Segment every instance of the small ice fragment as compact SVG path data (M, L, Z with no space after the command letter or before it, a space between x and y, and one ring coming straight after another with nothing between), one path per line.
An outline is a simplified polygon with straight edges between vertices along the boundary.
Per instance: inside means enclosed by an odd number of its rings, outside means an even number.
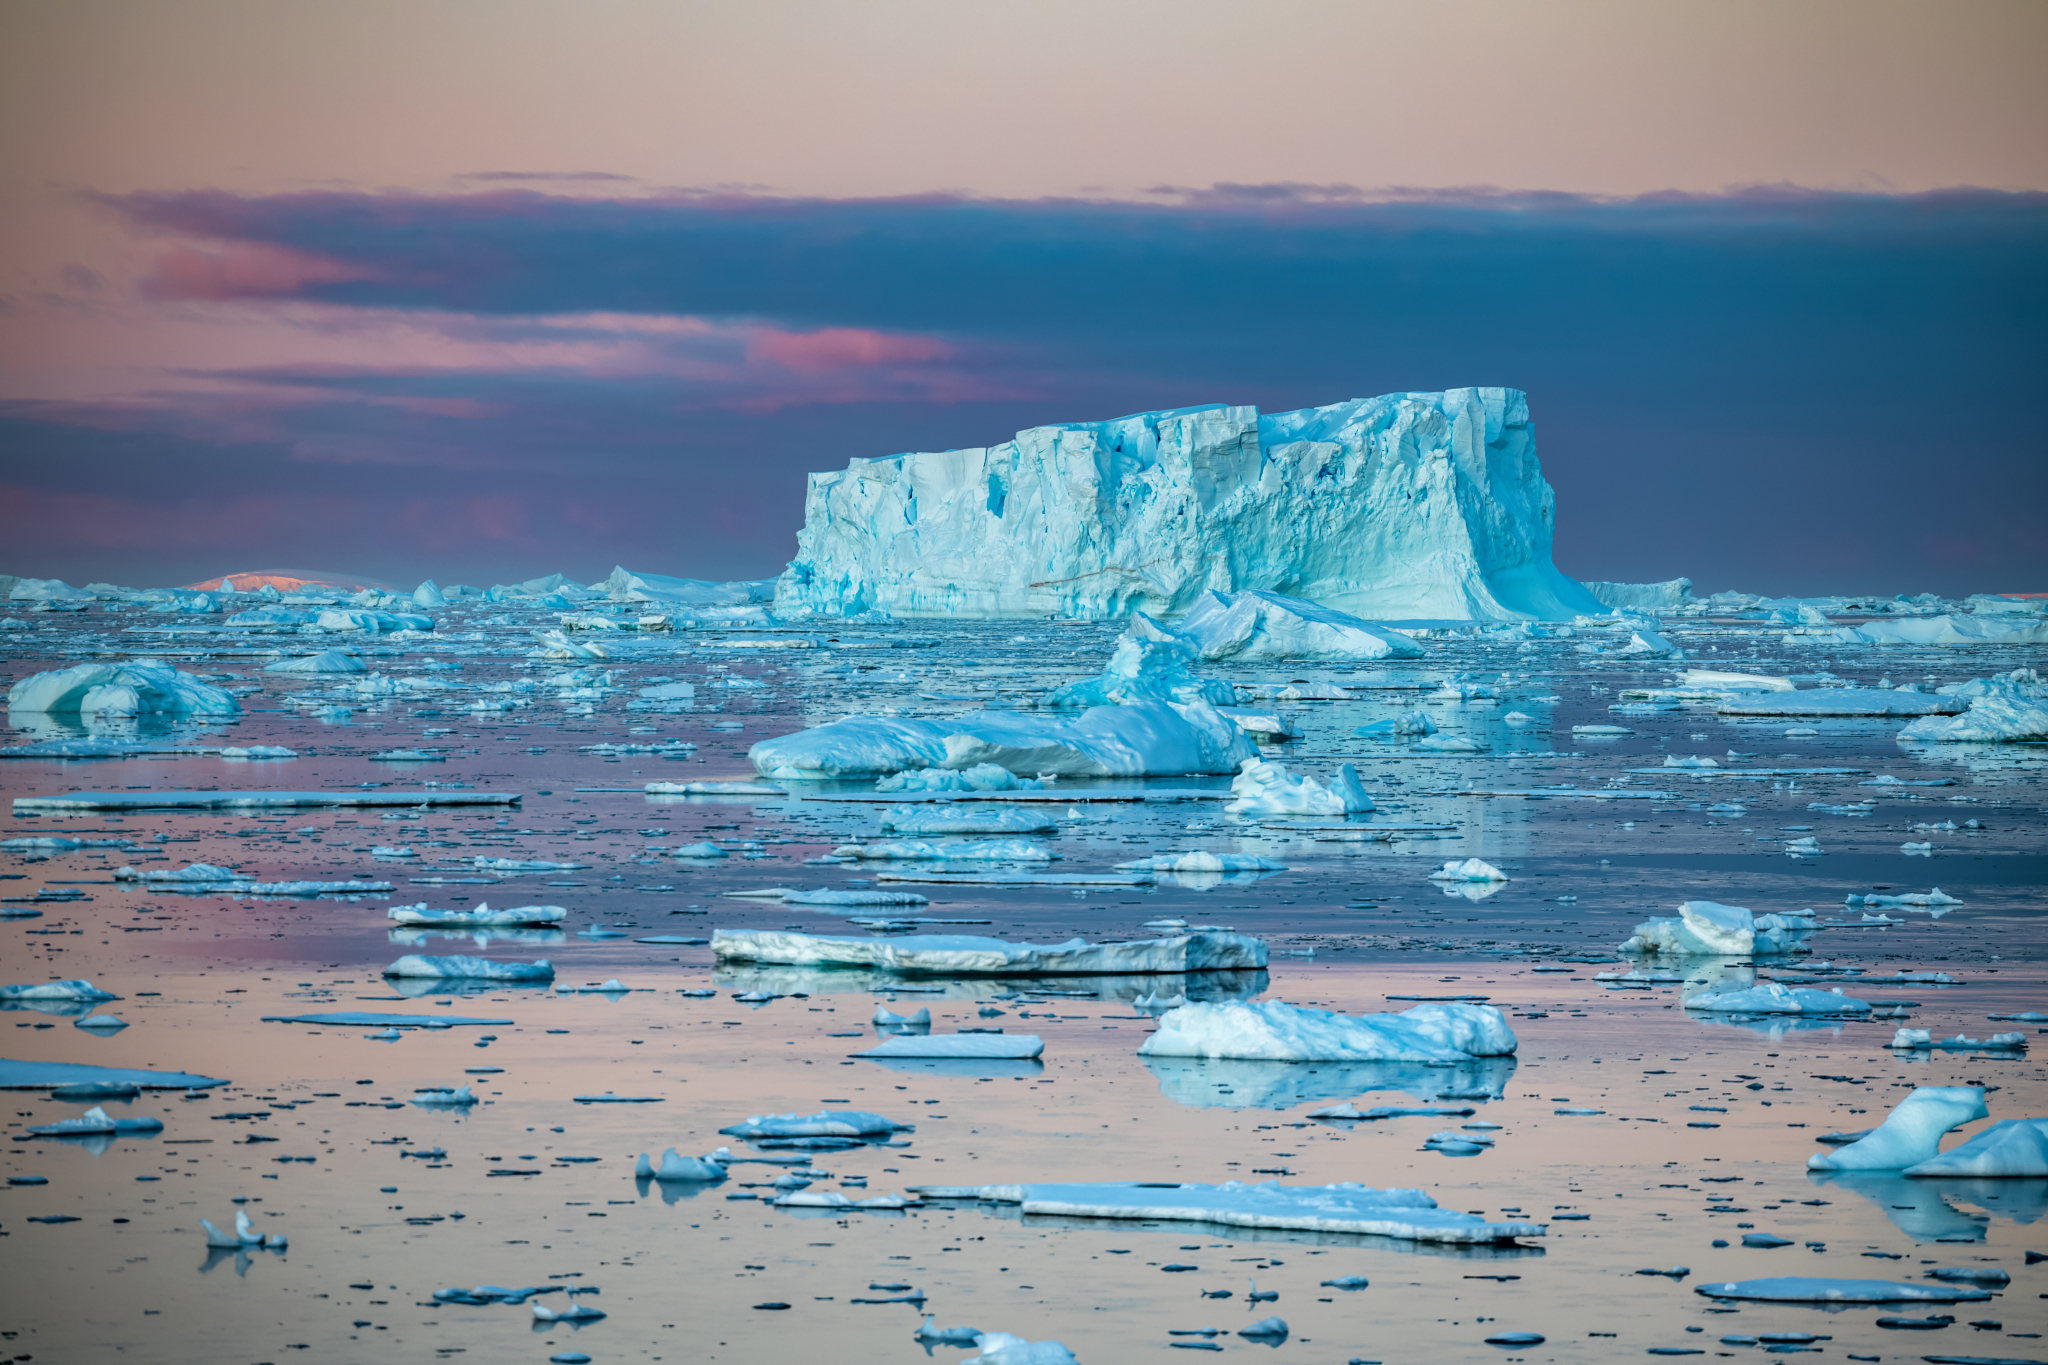
M1430 880L1457 882L1508 882L1510 878L1491 865L1475 857L1466 859L1463 863L1454 860L1446 862L1440 869L1429 874Z

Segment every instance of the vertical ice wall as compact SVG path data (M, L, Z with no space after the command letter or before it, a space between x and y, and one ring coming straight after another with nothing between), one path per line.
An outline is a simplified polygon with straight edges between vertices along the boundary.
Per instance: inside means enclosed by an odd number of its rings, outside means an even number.
M845 471L811 474L798 554L777 582L776 610L847 615L877 608L899 616L1117 616L1139 609L1167 616L1185 609L1206 588L1275 590L1372 618L1552 619L1603 608L1550 561L1555 497L1541 473L1524 393L1509 388L1466 388L1437 393L1395 394L1263 417L1252 407L1212 406L1144 413L1109 421L1032 428L1000 446L853 460Z

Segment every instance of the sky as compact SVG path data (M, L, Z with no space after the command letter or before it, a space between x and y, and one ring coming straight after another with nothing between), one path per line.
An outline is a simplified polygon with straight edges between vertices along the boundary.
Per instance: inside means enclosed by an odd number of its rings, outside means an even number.
M1499 384L1527 390L1546 474L1558 492L1556 562L1576 577L1777 593L2048 591L2048 342L2048 5L2024 3L1314 3L884 0L844 3L103 3L0 2L0 572L153 585L278 566L474 584L632 569L717 579L774 575L795 550L807 473L904 450L997 444L1022 427L1217 401L1281 410L1388 392Z

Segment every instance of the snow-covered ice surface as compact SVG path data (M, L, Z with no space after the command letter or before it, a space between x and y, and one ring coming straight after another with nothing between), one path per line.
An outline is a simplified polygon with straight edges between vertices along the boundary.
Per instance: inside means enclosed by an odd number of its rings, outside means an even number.
M1487 1336L1533 1331L1557 1357L1615 1363L1737 1336L1820 1333L1829 1357L1934 1353L2031 1360L2048 1183L2036 1170L2047 997L2040 745L1899 741L1912 717L1743 717L1717 709L1732 694L1849 689L1965 703L2030 702L2039 645L1830 643L1831 631L1928 619L1846 604L1630 600L1638 616L1503 625L1403 622L1421 657L1200 661L1119 621L772 620L756 587L696 606L641 573L625 596L563 580L356 602L228 598L210 615L97 594L0 637L7 680L146 656L235 698L236 715L13 713L0 834L1 986L84 980L117 999L0 998L13 1129L4 1215L16 1352L49 1359L544 1359L574 1346L596 1358L925 1360L912 1334L924 1317L1068 1346L1081 1361L1162 1359L1175 1341L1252 1349L1238 1331L1278 1313L1301 1360L1499 1361ZM1008 768L877 791L877 777L764 779L746 750L847 716L951 725L972 714L1071 724L1111 695L1216 710L1233 745L1330 790L1350 764L1371 810L1231 813L1239 765L1146 778ZM1109 1218L910 1195L928 1185L1122 1186L1151 1201L1227 1184L1419 1190L1457 1220L1544 1225L1547 1235L1462 1247L1347 1231ZM1230 934L1265 946L1264 964L1189 971L1037 961L1022 975L717 960L710 940L733 932L842 938L868 952L940 935L1055 947ZM1175 1016L1243 1009L1354 1021L1496 1011L1516 1050L1419 1062L1162 1055ZM1808 1170L1921 1087L1982 1093L1986 1106L1904 1168ZM2009 1271L1999 1300L1844 1307L1695 1295L1691 1288L1787 1277L1970 1289L1928 1271ZM1748 910L1748 952L1617 954L1615 945L1689 901ZM405 955L553 964L553 981L382 974ZM1021 840L1045 858L836 858L845 847ZM878 1114L900 1131L720 1133L746 1118ZM872 1057L903 1029L871 1019L930 1017L919 1039L1037 1057ZM325 609L433 617L433 633L304 631ZM1939 1041L2020 1032L2031 1050L1889 1047L1900 1028ZM355 899L264 899L249 886L388 884ZM365 666L347 674L266 669L331 647ZM603 647L605 659L549 660L533 630ZM1758 952L1762 919L1780 916L1810 953ZM1906 1345L1879 1315L1956 1314ZM1474 858L1510 881L1432 882L1429 873ZM116 1130L35 1135L100 1106ZM533 1305L598 1305L606 1319L540 1321ZM119 878L202 865L235 880ZM243 1246L235 1211L288 1247ZM1624 653L1647 630L1684 659ZM936 869L1016 878L895 882ZM304 620L227 625L270 604ZM1277 722L1255 740L1230 717L1242 710ZM207 1249L201 1216L236 1244ZM129 1028L73 1028L97 1011Z

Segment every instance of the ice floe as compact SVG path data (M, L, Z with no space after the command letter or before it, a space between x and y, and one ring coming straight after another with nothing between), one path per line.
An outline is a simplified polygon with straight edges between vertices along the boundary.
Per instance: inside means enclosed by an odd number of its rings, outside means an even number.
M8 692L9 710L30 713L76 713L83 717L157 714L177 716L239 716L241 708L233 695L155 659L132 659L123 663L88 663L61 670L34 674L15 683Z
M1045 1049L1043 1039L1035 1035L972 1033L929 1035L908 1033L892 1036L881 1044L853 1055L873 1059L937 1059L970 1061L993 1060L1028 1060L1040 1057Z
M1333 816L1374 811L1374 804L1363 789L1354 765L1344 762L1327 785L1310 776L1290 774L1281 764L1247 756L1231 785L1233 798L1224 809L1233 814Z
M1868 1002L1845 996L1839 988L1829 991L1772 983L1753 985L1737 981L1722 981L1684 998L1686 1010L1736 1014L1779 1015L1801 1015L1815 1017L1860 1017L1870 1014L1872 1007Z
M1919 1178L1946 1177L2039 1179L2048 1177L2048 1117L1998 1121L1954 1148L1904 1169L1904 1176Z
M1443 882L1504 883L1512 879L1495 867L1477 858L1468 858L1461 862L1454 860L1446 862L1438 869L1428 874L1430 879Z
M390 978L463 979L515 982L551 982L555 970L545 958L531 963L498 962L472 956L441 956L407 955L383 969L383 975Z
M924 840L897 840L837 846L832 851L832 857L857 861L995 861L1048 862L1055 856L1043 848L1024 839L997 839L971 842L935 842Z
M1962 1124L1988 1117L1983 1088L1972 1086L1918 1087L1897 1105L1878 1127L1855 1142L1809 1156L1807 1168L1819 1171L1886 1171L1916 1166L1937 1156L1941 1136Z
M1813 911L1757 915L1747 909L1705 901L1682 902L1679 917L1653 919L1638 925L1633 935L1619 946L1619 952L1632 955L1693 955L1746 956L1782 955L1808 951L1805 939L1816 928Z
M658 1166L644 1152L639 1155L635 1171L636 1179L683 1183L715 1183L725 1180L728 1174L725 1165L713 1155L702 1157L683 1157L672 1147L665 1150Z
M1139 1050L1140 1056L1244 1059L1295 1062L1325 1061L1455 1063L1515 1053L1518 1041L1501 1012L1489 1006L1454 1003L1425 1003L1401 1012L1355 1016L1279 1002L1225 1001L1184 1005L1167 1012Z
M718 961L874 968L908 975L1050 975L1176 973L1265 968L1269 955L1264 941L1234 933L1199 931L1151 939L1091 944L1077 938L1062 944L1033 945L986 937L955 935L908 936L885 939L815 936L790 931L717 929L712 936L712 953Z
M1989 1290L1953 1285L1816 1277L1773 1277L1743 1281L1702 1284L1695 1287L1695 1293L1715 1299L1821 1304L1950 1303L1976 1301L1991 1298Z

